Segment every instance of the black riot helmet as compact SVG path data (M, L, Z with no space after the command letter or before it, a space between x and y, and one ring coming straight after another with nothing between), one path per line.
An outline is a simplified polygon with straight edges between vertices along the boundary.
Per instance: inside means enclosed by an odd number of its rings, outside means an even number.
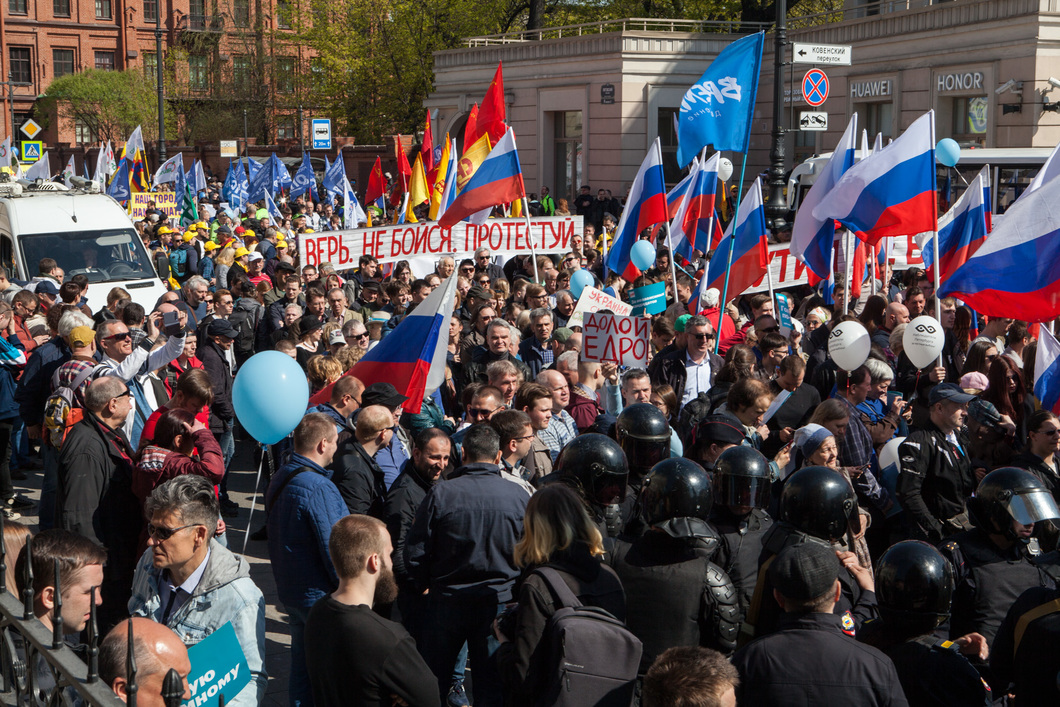
M828 541L839 540L857 520L858 512L855 492L844 476L831 468L819 466L801 468L786 480L780 499L780 520L788 523L804 533Z
M726 449L718 458L715 464L713 482L716 499L719 504L731 508L764 508L769 504L772 475L768 460L758 451L751 447L742 445Z
M880 613L887 625L909 635L922 635L932 631L949 617L954 584L952 565L933 546L921 541L908 540L896 543L880 557L875 573L876 591Z
M629 462L630 471L637 479L642 478L659 462L669 457L671 429L665 415L658 408L648 403L636 403L625 408L618 416L616 426L616 437Z
M712 504L712 487L709 474L698 464L681 456L661 461L653 467L646 478L640 496L644 519L651 525L675 518L695 518L708 520Z
M556 462L555 472L561 476L573 480L580 489L587 501L605 506L618 502L624 497L628 478L628 464L624 453L617 443L605 435L593 433L583 433L571 440L561 451Z
M1029 537L1018 537L1013 528L1013 520L1023 525L1030 525L1044 520L1060 518L1060 511L1051 493L1040 479L1028 470L1006 467L991 472L982 479L973 498L969 500L969 510L976 525L989 533L1000 534L1012 540L1029 541Z

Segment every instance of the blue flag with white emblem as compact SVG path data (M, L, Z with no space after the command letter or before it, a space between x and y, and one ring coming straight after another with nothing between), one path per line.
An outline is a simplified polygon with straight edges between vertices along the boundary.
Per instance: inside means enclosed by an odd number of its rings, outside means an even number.
M346 178L344 163L340 153L335 161L330 163L327 168L323 180L323 189L329 194L343 193L344 182Z
M260 164L256 170L252 167L249 181L247 201L256 203L263 200L266 192L272 189L273 185L273 177L272 170ZM249 163L253 165L253 160Z
M123 157L120 161L116 172L107 190L107 194L116 200L120 202L128 201L131 195L129 176L129 167L127 159Z
M680 166L686 166L706 145L713 145L715 151L747 152L761 64L764 39L764 32L759 32L731 43L718 55L701 77L686 93L681 103L677 128L679 146L677 157Z
M296 198L307 191L316 201L316 196L314 192L315 182L315 176L308 153L304 153L302 162L293 179L290 191L290 197Z

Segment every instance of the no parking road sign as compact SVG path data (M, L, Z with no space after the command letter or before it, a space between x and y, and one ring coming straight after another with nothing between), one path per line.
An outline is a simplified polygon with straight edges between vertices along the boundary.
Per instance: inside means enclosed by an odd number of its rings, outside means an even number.
M822 105L828 97L829 93L829 80L825 73L819 69L815 68L808 71L805 75L802 82L802 93L807 103L811 106L816 107Z

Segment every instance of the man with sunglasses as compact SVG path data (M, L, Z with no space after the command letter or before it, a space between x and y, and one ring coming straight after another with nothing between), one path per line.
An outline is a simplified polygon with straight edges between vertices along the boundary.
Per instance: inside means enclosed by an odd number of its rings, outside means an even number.
M474 270L475 274L484 273L489 276L491 281L497 280L506 278L502 267L492 262L491 263L490 251L486 248L479 248L474 255Z
M691 400L702 394L709 392L717 373L723 364L723 360L713 352L715 332L707 318L701 315L690 316L685 325L685 347L679 348L655 358L649 366L648 370L653 386L667 384L672 387L682 407ZM675 418L678 411L672 411Z
M118 377L105 375L95 379L85 391L84 419L72 426L62 445L58 460L58 486L56 506L57 526L83 536L107 548L107 559L101 591L103 602L99 615L101 627L108 628L124 617L138 555L138 545L143 523L138 501L132 491L133 450L122 428L133 407L130 388Z
M259 704L268 683L264 665L265 602L262 593L250 576L248 563L214 540L220 512L212 484L201 476L183 475L170 480L154 489L146 502L148 545L137 566L128 608L131 615L146 617L173 630L189 648L230 622L248 663L252 681L238 693L225 696L225 705L252 706Z

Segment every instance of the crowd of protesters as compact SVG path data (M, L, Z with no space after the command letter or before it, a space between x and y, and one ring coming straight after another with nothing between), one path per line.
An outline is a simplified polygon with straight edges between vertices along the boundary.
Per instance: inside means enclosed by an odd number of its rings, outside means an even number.
M188 675L186 648L231 622L248 662L252 683L226 703L259 704L265 693L265 602L242 557L230 549L227 523L247 510L227 494L233 456L257 447L239 425L231 397L235 374L255 352L280 350L302 366L312 393L331 387L328 402L311 407L288 439L271 449L277 467L261 490L266 520L250 539L266 549L291 637L289 699L291 705L642 704L649 705L926 704L1056 704L1059 552L1060 420L1033 397L1037 329L1012 319L978 316L953 298L938 299L924 271L887 272L848 304L841 278L831 298L806 286L776 294L745 294L725 303L710 289L688 310L703 263L677 262L660 246L656 265L631 284L605 271L603 254L622 207L608 192L584 187L573 205L585 227L562 254L497 259L487 250L439 257L430 273L364 256L353 270L300 262L297 236L342 223L330 206L290 201L279 224L255 205L237 220L206 199L198 221L182 226L152 207L135 225L169 291L149 309L116 287L98 312L86 307L87 282L65 275L46 257L33 281L17 282L0 268L0 492L8 557L18 557L20 514L37 513L33 550L35 614L49 627L56 621L51 565L63 561L63 627L71 636L85 628L85 602L97 601L102 627L140 626L159 659ZM457 303L449 326L444 383L424 400L410 400L390 382L344 375L448 278L456 277ZM651 361L645 370L585 360L570 279L581 268L622 299L630 288L664 280L669 296L665 312L651 316ZM582 606L608 618L608 649L582 670L557 671L561 610ZM946 339L939 360L919 370L903 351L904 329L921 313L937 317ZM872 339L868 360L853 370L839 369L827 351L831 330L846 321L860 321ZM116 639L105 645L106 681L124 698L127 681ZM613 676L605 697L593 697L609 659L619 674L624 654L634 674ZM29 473L42 475L39 507L14 491ZM536 202L550 214L567 211L565 199ZM792 318L779 319L777 298L785 298ZM140 703L159 696L141 687Z

